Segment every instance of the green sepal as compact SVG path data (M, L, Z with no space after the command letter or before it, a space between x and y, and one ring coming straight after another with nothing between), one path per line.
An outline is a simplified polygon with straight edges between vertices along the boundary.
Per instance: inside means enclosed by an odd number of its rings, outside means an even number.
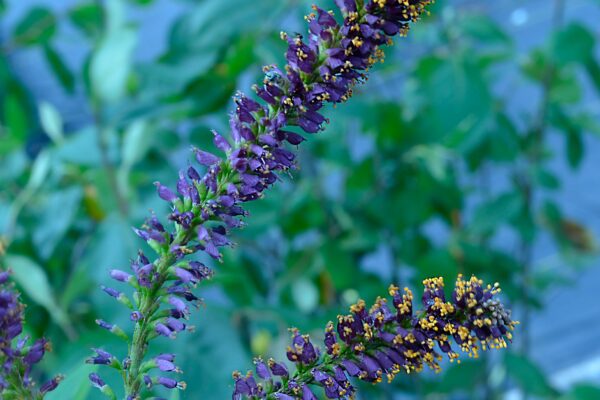
M129 338L127 334L121 328L116 325L113 325L113 326L110 330L111 333L127 342L129 342Z

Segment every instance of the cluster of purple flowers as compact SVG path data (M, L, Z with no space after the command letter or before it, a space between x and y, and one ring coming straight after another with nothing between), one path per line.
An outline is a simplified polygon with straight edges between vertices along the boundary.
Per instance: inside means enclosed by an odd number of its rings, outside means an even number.
M286 366L271 359L266 363L261 359L255 359L256 380L251 370L245 376L234 372L235 385L233 400L247 399L316 400L315 388L322 387L328 399L353 399L356 390L350 381L352 377L378 384L385 376L390 381L400 372L420 372L425 365L439 372L443 352L452 362L460 355L452 348L451 339L457 344L459 349L476 358L480 349L503 348L512 337L511 332L517 323L511 319L510 314L495 297L501 291L497 285L483 287L483 282L474 277L466 281L459 275L450 301L445 298L443 278L425 279L421 311L413 311L413 294L406 288L403 293L396 287L391 285L389 292L392 297L393 309L386 299L378 298L369 310L363 300L350 307L350 315L338 316L337 324L329 323L325 331L323 354L311 341L308 335L301 335L297 330L293 330L292 345L287 348L287 358L296 365L296 371L292 376Z
M43 338L37 340L28 346L28 338L22 335L24 316L24 305L20 302L19 295L9 281L9 272L0 270L0 398L8 400L16 399L43 399L44 395L57 387L62 377L57 376L37 388L31 377L31 371L33 366L42 360L45 353L50 348L47 340Z
M166 387L181 388L185 384L166 377L150 377L146 372L160 365L145 360L149 341L158 336L173 338L180 332L189 328L186 323L190 304L195 305L200 300L191 292L194 287L212 274L208 267L197 261L187 261L186 257L197 252L204 252L214 259L221 260L220 248L230 244L227 230L243 225L241 219L246 213L240 204L260 198L265 190L279 179L277 175L294 167L295 155L285 144L297 145L306 139L302 134L285 128L295 127L307 134L319 133L327 119L320 112L325 103L341 103L351 96L353 86L364 81L368 68L384 57L380 46L391 43L391 36L406 34L409 22L418 20L432 0L336 0L341 16L339 23L333 13L314 7L314 13L308 16L310 34L307 41L300 35L281 37L288 41L287 64L283 70L273 66L264 67L265 77L262 86L255 86L256 100L240 93L234 97L236 107L230 118L231 140L214 131L214 145L225 154L223 158L203 150L194 149L195 158L201 168L192 167L180 172L175 191L157 182L158 195L173 207L169 217L175 227L170 231L154 215L136 232L159 256L151 262L142 252L132 264L132 273L116 270L111 271L111 276L118 281L127 283L135 289L133 299L113 288L103 288L105 292L131 309L131 320L136 324L131 340L121 328L103 320L97 320L100 326L129 342L128 356L120 362L109 353L90 358L90 362L109 365L123 373L128 399L138 399L145 388L158 384ZM91 381L110 397L115 396L98 375L92 375Z

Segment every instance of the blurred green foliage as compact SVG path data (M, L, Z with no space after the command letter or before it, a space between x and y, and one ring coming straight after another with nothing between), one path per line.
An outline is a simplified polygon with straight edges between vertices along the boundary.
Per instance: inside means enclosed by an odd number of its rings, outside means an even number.
M181 398L221 399L230 396L232 370L248 368L253 354L280 356L288 337L286 328L293 325L318 336L324 324L359 296L370 299L383 293L390 282L417 287L424 276L440 275L451 281L460 272L500 283L523 322L510 353L449 366L441 376L401 377L396 383L376 389L365 388L364 399L392 399L395 392L428 399L457 398L465 399L498 398L515 386L534 398L598 399L600 389L583 385L561 394L527 356L530 310L544 307L544 295L551 286L568 283L571 272L561 265L578 265L597 250L590 230L560 209L561 179L554 168L564 160L575 171L585 158L587 136L600 136L600 122L585 100L600 95L600 66L597 54L598 28L560 20L564 2L556 0L553 31L544 43L524 54L506 28L489 17L448 1L438 3L430 18L416 26L409 38L389 52L387 60L349 103L330 111L331 125L300 150L300 170L272 190L264 200L251 205L247 228L235 234L238 246L228 251L215 279L201 288L207 306L194 317L197 331L163 347L179 352L189 388ZM155 196L152 181L174 182L177 170L189 163L189 145L211 148L209 127L226 129L231 94L258 78L261 65L281 61L285 45L278 40L278 31L300 29L309 2L287 0L238 0L189 2L171 26L164 53L140 63L135 51L144 45L130 12L142 14L153 5L151 0L80 1L58 13L42 4L26 11L2 40L0 58L0 232L7 254L3 262L15 270L15 277L28 302L28 326L32 336L49 335L56 349L45 363L46 370L67 373L68 379L50 399L94 399L86 378L92 368L81 363L91 347L114 342L111 336L95 329L95 317L127 318L119 306L96 290L112 267L124 268L141 244L131 233L130 225L139 225L150 209L163 216L166 208ZM72 127L54 104L33 94L10 60L23 50L39 52L65 94L85 100L85 125ZM556 252L568 262L542 268L535 264L533 248L543 235L552 236ZM72 29L87 54L77 66L59 51L65 25ZM533 98L516 98L522 89ZM0 2L5 13L11 2Z

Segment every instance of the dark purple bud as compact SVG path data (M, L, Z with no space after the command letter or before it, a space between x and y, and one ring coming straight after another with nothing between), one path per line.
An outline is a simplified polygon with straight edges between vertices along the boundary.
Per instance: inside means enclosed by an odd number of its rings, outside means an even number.
M52 379L43 384L40 388L40 392L41 394L45 394L54 390L58 387L59 383L65 378L61 375L57 375Z
M163 323L158 323L157 325L156 323L155 331L159 334L166 337L170 338L174 338L175 337L175 333Z
M268 365L273 375L279 376L283 376L287 377L289 375L288 372L287 368L284 364L278 363L274 360L269 358Z
M211 153L195 148L193 150L195 154L196 159L199 164L206 166L211 166L216 164L220 162L221 160L219 157ZM188 174L190 178L195 179L194 177L199 174L194 170L193 173L194 178L190 173L190 169L188 169ZM199 176L196 180L200 181Z
M170 296L168 300L168 302L178 310L184 313L187 313L188 309L188 308L184 302L180 299L176 297L172 296Z
M258 358L254 360L255 366L256 371L258 376L262 379L270 379L271 375L268 368L266 364L262 359Z
M157 366L161 371L166 372L181 372L177 366L171 361L156 357L155 362Z
M283 393L276 393L274 396L275 399L282 400L295 400L296 398L287 394Z
M121 295L122 293L112 288L101 285L101 289L110 296L118 299Z
M100 327L110 331L111 330L113 329L115 325L109 323L101 319L98 319L94 322L96 322L96 324L100 326Z
M135 322L136 321L140 320L142 317L142 316L141 312L137 311L135 311L130 314L130 320Z
M143 378L144 383L147 388L150 389L153 385L152 379L151 379L149 375L144 375Z
M298 145L307 139L304 138L304 137L296 133L292 132L286 132L286 139L290 144L294 145Z
M90 375L89 373L89 378L93 386L94 386L99 389L103 389L106 385L106 384L100 377L97 373L91 373Z
M177 196L168 188L164 186L158 182L154 182L155 186L157 187L157 191L160 198L164 200L169 202L173 202L177 200Z
M224 152L228 152L231 150L231 146L227 140L222 136L215 131L213 129L212 133L214 134L214 142L215 146Z
M169 353L162 353L155 357L157 359L173 362L174 362L175 358L175 354Z
M43 357L48 348L49 344L48 344L47 340L42 338L43 339L39 339L30 347L28 352L23 359L26 364L31 365L38 363Z
M186 326L185 324L178 319L177 319L170 317L167 320L167 324L166 324L171 330L172 331L176 333L185 330Z
M189 166L187 172L188 177L193 181L199 182L201 179L199 172L192 166Z
M123 271L114 269L110 271L110 277L114 279L121 282L128 282L131 277L131 275Z
M303 384L305 385L302 385L302 400L318 400L318 399L307 385Z
M177 182L177 189L178 193L179 193L186 198L190 198L190 194L191 186L187 180L183 171L179 171L179 178Z
M156 381L159 384L169 389L179 388L183 388L185 387L185 383L183 382L179 382L173 379L165 377L158 377Z

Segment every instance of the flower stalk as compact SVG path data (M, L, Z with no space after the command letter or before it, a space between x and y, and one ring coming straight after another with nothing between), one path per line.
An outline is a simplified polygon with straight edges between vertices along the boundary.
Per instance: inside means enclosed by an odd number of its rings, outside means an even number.
M189 305L198 305L199 299L192 293L195 286L213 274L205 264L190 258L195 253L202 252L217 260L221 260L220 247L231 245L227 232L243 225L242 218L247 214L240 204L263 197L264 191L279 179L279 175L295 167L295 153L286 147L290 144L295 146L306 140L302 133L314 134L322 130L327 119L320 113L324 105L344 102L351 96L353 87L366 81L368 69L385 57L381 47L391 43L391 36L407 34L409 23L418 20L432 0L336 0L339 16L314 6L314 12L307 17L310 33L307 41L300 34L292 37L282 33L282 38L288 42L287 64L283 70L273 66L264 67L265 76L261 86L255 85L256 100L241 93L234 95L235 110L230 117L231 140L213 130L215 146L225 154L221 157L198 148L193 150L198 166L180 172L175 191L157 182L158 195L170 204L172 211L168 217L174 226L169 230L153 214L136 233L158 254L153 262L141 251L131 265L132 274L117 269L110 272L113 279L132 286L134 294L131 299L114 288L103 288L105 292L130 308L134 329L131 339L120 327L99 319L98 324L128 342L128 354L120 363L92 357L87 362L108 364L123 376L127 400L148 398L154 385L183 389L186 383L168 377L154 376L153 369L162 372L178 372L173 369L163 369L164 363L148 361L149 343L159 336L174 339L178 333L189 329L186 322L190 312ZM89 379L111 399L115 393L95 374Z
M385 376L391 382L398 373L420 373L426 365L438 373L441 369L440 362L444 353L452 363L460 354L452 348L451 340L455 342L460 350L472 357L478 357L480 350L505 348L512 337L511 332L518 323L512 320L510 313L495 297L500 291L498 284L484 286L482 281L474 277L466 281L459 275L450 300L445 299L443 278L425 279L421 311L413 311L413 294L408 288L402 293L393 285L389 290L393 307L388 306L388 299L378 298L370 309L366 308L365 302L361 300L350 308L351 314L338 316L337 325L329 321L324 334L325 353L313 345L308 335L301 335L297 329L292 329L292 345L287 348L287 357L295 366L296 372L291 376L286 366L271 359L265 363L261 358L255 359L256 380L251 370L244 376L234 371L235 386L233 400L253 399L316 400L315 389L321 388L329 399L352 399L357 391L349 379L354 378L373 383L380 383Z
M43 338L37 340L30 344L28 337L22 335L24 319L24 306L20 301L19 294L14 290L14 286L9 280L10 272L0 270L0 398L7 400L19 400L23 399L42 400L47 393L56 389L63 377L59 374L38 388L31 376L33 366L41 361L46 352L51 349L49 342Z

